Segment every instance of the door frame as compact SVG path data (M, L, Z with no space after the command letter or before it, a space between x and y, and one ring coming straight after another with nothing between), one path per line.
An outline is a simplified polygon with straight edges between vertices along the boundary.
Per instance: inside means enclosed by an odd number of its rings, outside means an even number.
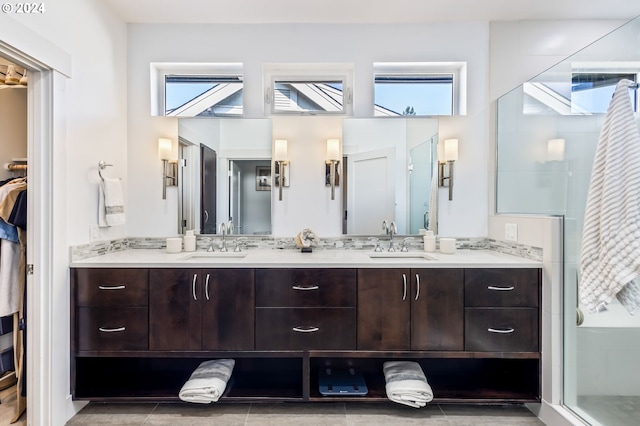
M27 159L29 167L29 189L27 194L29 230L27 234L27 265L33 265L33 271L26 276L27 293L28 329L26 342L28 351L26 366L27 378L27 415L29 424L47 425L65 422L80 408L70 403L69 390L69 335L67 326L69 317L69 265L66 220L66 83L71 74L71 56L47 40L12 18L0 14L0 55L30 71L27 91ZM66 362L67 368L60 368L60 362Z

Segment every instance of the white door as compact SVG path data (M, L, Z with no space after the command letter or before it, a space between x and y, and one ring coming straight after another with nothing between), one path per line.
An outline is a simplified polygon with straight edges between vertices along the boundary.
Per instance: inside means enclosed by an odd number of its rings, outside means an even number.
M384 149L349 155L347 160L349 180L347 199L347 233L352 234L364 235L371 234L378 234L382 231L381 226L383 220L391 221L395 220L395 179L394 174L395 152L394 148L386 148Z

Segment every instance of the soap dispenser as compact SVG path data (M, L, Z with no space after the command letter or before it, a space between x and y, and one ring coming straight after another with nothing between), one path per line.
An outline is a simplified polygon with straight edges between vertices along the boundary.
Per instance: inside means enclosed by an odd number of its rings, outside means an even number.
M184 237L183 238L184 247L184 251L188 252L192 252L196 250L196 237L193 230L187 230Z

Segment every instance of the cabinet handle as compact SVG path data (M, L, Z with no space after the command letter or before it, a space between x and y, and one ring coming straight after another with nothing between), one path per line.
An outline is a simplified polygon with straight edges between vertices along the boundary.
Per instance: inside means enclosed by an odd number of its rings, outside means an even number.
M403 297L402 299L403 301L406 300L407 288L407 283L406 274L403 273Z
M497 329L495 328L488 328L488 332L502 334L509 334L514 332L515 330L512 328Z
M306 327L293 327L292 331L303 333L310 333L319 331L319 328L317 327L312 326L308 326Z
M304 286L293 285L292 288L295 290L307 291L310 290L315 290L319 289L319 286L316 285Z
M98 288L101 290L122 290L126 288L126 286L125 285L109 286L104 286L100 285Z
M125 327L111 328L109 328L99 327L99 331L102 332L108 333L117 332L121 332L125 331Z
M513 286L505 287L491 286L486 287L490 290L499 291L510 291L515 289L515 287Z
M417 286L416 295L414 300L417 301L419 297L420 291L420 281L419 274L416 274L416 278Z
M209 286L210 274L207 274L206 277L205 288L205 292L206 300L208 301L210 300L209 293Z
M192 293L194 300L196 300L197 302L196 288L197 274L195 274L193 275L192 288Z

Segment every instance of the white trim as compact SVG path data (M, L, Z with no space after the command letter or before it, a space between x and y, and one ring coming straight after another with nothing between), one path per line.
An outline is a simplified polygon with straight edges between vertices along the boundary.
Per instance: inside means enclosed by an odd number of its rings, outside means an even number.
M373 66L372 86L376 74L446 74L453 75L453 106L452 115L467 115L467 62L374 62Z
M49 41L12 18L5 14L0 14L0 55L5 56L13 62L24 67L34 70L55 69L66 76L71 78L72 65L71 56L66 52L56 46Z
M64 423L76 410L58 402L56 398L63 399L69 391L69 339L56 339L55 330L58 335L68 336L68 322L60 322L60 314L54 319L54 314L63 312L61 317L68 320L68 271L65 192L66 182L65 170L66 120L65 98L66 76L71 76L71 56L34 32L10 18L0 15L0 55L29 70L27 121L28 130L27 151L29 167L27 263L34 265L34 274L27 276L27 341L28 353L26 366L27 376L27 416L29 424L45 426ZM55 191L56 186L62 190Z

